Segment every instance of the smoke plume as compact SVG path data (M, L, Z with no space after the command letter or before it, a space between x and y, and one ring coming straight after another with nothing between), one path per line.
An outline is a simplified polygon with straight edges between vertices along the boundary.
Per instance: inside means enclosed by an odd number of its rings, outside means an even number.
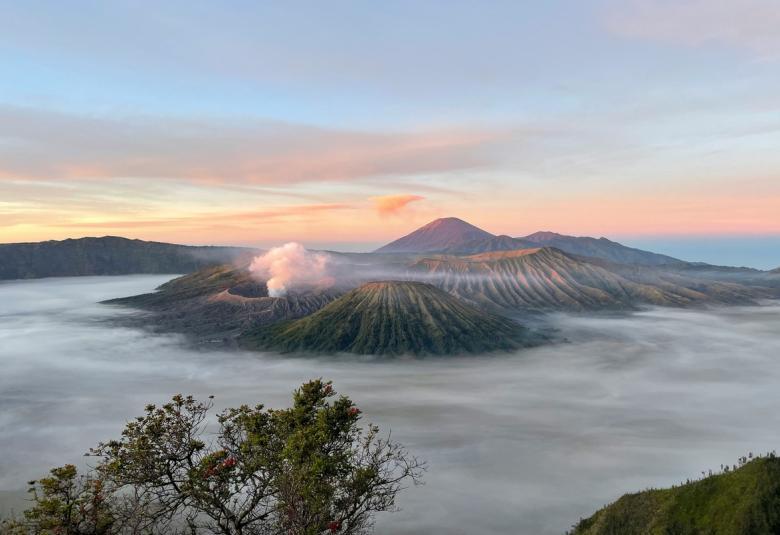
M331 286L335 281L328 273L330 261L328 254L310 252L299 243L291 242L282 246L273 248L263 255L255 257L250 266L250 271L258 277L267 280L269 295L273 297L280 297L286 295L287 291L297 286L313 286L324 287Z

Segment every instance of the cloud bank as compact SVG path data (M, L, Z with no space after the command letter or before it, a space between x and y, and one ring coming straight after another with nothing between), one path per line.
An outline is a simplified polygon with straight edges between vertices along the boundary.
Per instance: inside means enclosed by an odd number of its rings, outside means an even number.
M370 362L358 360L291 358L264 354L191 349L177 336L151 334L112 323L131 311L94 304L99 300L147 292L168 279L162 276L68 278L0 283L0 406L0 510L5 506L1 492L18 490L16 507L25 507L25 482L67 462L84 463L83 453L99 441L117 437L126 422L141 413L146 403L162 403L179 391L203 399L214 393L217 409L261 402L270 407L289 406L291 391L307 379L325 376L360 405L367 421L374 422L430 464L423 486L406 489L400 496L401 512L378 517L378 534L508 534L560 535L581 516L586 516L624 492L678 483L748 452L776 449L780 443L780 346L778 306L723 309L706 312L664 309L623 317L558 316L554 323L571 342L503 356Z

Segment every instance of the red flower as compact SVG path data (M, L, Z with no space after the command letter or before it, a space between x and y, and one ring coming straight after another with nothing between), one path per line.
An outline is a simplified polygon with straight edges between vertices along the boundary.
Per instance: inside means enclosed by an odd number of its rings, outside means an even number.
M330 521L327 525L327 529L332 533L336 533L337 531L341 529L341 522L337 520L333 520L335 521Z
M327 395L331 394L333 390L332 386L329 384L324 387L324 393Z
M223 461L222 466L225 468L231 468L236 465L236 459L233 457L229 457Z
M351 416L355 416L359 415L361 411L356 407L350 407L348 411L348 415Z

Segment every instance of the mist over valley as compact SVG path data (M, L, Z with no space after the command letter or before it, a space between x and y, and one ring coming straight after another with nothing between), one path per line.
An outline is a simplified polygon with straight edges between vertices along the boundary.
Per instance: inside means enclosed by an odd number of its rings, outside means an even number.
M566 342L490 356L389 360L342 356L313 358L282 356L272 353L196 348L181 334L154 334L147 329L123 326L124 320L140 311L97 303L102 300L147 292L168 280L169 276L139 276L66 278L0 282L0 353L4 372L0 377L0 452L0 484L4 506L20 508L24 481L41 475L42 467L89 461L81 455L98 441L117 435L125 421L139 414L148 402L162 402L178 391L204 398L213 394L219 408L259 402L282 407L295 387L309 378L325 377L358 402L366 420L377 423L430 464L423 486L410 488L399 498L402 512L378 517L378 531L385 533L497 533L560 534L579 519L627 491L677 483L749 452L771 451L780 441L780 395L776 386L780 377L779 305L771 304L691 310L659 307L613 317L555 314L549 318Z

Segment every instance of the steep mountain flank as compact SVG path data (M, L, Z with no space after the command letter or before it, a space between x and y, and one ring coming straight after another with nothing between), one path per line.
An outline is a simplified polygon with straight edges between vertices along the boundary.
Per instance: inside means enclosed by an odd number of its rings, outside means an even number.
M519 348L532 343L534 339L525 328L507 319L480 310L430 285L417 282L370 282L348 293L308 317L247 332L240 340L241 345L249 348L272 349L284 352L320 352L327 353L346 352L375 355L446 355L462 353L478 353Z

